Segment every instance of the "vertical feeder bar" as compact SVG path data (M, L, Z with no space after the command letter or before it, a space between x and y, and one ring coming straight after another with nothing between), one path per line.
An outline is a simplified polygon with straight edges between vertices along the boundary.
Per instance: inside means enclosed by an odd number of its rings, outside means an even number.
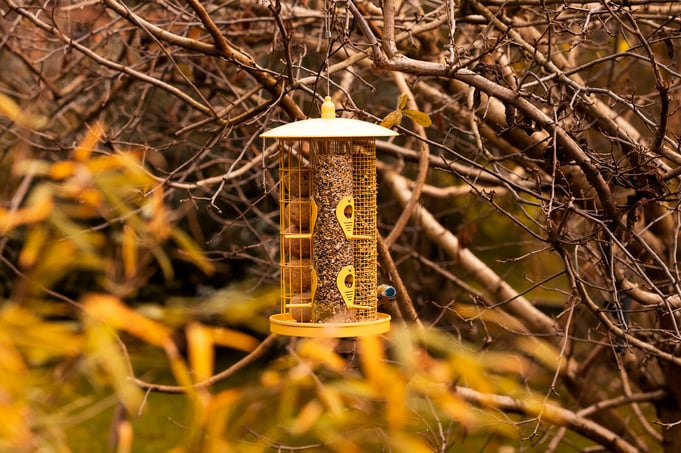
M270 328L273 333L295 336L320 337L351 337L384 333L390 329L390 315L377 312L376 171L375 138L398 135L389 129L361 121L336 117L333 103L328 96L322 106L322 118L294 122L266 132L261 137L279 138L279 179L281 303L281 313L270 316Z

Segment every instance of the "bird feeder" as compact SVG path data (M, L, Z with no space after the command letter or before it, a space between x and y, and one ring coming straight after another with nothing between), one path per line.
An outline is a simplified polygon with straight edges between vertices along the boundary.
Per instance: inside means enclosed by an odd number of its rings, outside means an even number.
M321 117L290 123L265 132L261 137L279 139L279 173L281 312L270 317L270 328L273 333L292 336L313 337L351 337L384 333L390 329L390 315L377 311L376 164L375 138L398 135L394 131L368 122L336 117L334 104L328 95L322 105Z

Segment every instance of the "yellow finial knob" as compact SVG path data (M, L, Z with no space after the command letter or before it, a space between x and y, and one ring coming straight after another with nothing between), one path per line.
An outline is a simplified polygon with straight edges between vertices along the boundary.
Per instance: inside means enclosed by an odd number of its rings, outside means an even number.
M332 100L330 96L326 96L322 105L321 106L321 118L336 118L335 109L335 105Z

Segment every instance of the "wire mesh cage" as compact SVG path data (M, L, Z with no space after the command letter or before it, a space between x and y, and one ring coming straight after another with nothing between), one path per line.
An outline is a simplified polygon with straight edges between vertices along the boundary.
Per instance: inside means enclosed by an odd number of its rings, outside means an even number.
M389 129L361 121L335 117L335 107L328 96L322 106L322 118L295 122L270 130L261 136L279 139L279 176L281 303L280 313L269 318L272 333L296 336L324 336L347 337L381 333L389 330L390 316L377 311L376 174L375 138L397 134Z

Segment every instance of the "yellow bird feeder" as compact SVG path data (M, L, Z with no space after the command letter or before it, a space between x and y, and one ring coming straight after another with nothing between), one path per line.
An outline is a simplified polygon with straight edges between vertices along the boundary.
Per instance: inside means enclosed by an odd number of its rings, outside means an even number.
M334 104L328 95L322 105L321 117L290 123L265 132L261 137L279 139L281 312L270 317L270 330L277 334L306 337L351 337L384 333L390 329L390 315L377 311L376 175L375 138L398 135L394 131L368 122L336 117Z

